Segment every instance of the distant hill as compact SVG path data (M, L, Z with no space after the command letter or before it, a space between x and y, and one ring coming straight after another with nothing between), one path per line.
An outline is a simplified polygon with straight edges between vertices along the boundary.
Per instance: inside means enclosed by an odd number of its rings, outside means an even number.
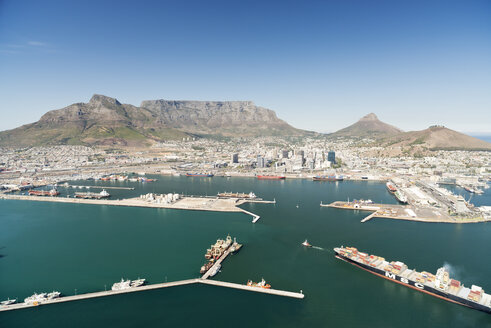
M255 106L252 102L216 102L194 101L175 101L159 100L142 102L141 107L121 103L116 99L101 95L94 95L88 103L76 103L61 109L49 111L37 122L25 125L15 129L0 132L0 145L7 146L22 146L72 144L136 146L148 146L154 142L191 136L219 135L226 136L287 135L304 135L306 131L296 129L276 117L273 111L260 107Z
M335 137L355 137L366 138L364 137L379 138L386 137L396 135L402 132L402 130L381 121L378 118L374 113L370 113L359 120L355 123L347 127L330 134L330 136Z
M426 148L430 150L491 150L491 143L481 140L441 126L434 126L421 131L413 131L407 132L385 139L384 142L385 146L396 147L407 147Z

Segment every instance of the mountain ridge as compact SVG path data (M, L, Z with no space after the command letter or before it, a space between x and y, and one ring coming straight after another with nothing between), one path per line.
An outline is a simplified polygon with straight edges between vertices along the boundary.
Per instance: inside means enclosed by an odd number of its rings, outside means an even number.
M257 106L252 101L201 101L155 100L143 101L140 107L129 104L123 104L114 98L95 93L87 103L81 102L47 112L36 122L24 125L17 128L0 132L0 145L9 146L21 146L71 144L137 146L147 146L160 141L189 137L214 135L227 136L284 135L303 135L310 132L295 128L277 117L274 111Z

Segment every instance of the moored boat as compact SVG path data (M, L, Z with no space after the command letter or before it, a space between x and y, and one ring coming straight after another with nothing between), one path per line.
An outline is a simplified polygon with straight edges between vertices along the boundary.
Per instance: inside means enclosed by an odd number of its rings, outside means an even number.
M256 175L257 179L262 180L281 180L285 179L285 176L269 175Z
M396 186L391 182L389 180L386 184L386 186L387 190L391 193L395 193L397 190Z
M6 306L16 303L17 299L11 299L7 298L9 299L0 302L0 303L2 306Z
M207 173L186 173L186 176L189 177L213 177L214 175L215 174Z

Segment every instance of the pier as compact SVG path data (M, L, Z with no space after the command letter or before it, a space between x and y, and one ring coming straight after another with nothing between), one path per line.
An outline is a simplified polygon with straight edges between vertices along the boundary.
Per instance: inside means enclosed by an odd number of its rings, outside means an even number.
M226 282L211 280L200 280L199 283L217 286L232 288L249 291L275 295L295 298L302 299L306 296L302 293L299 293L279 290L254 287L249 286L240 284Z
M319 206L350 210L367 211L374 212L361 220L362 223L370 220L373 218L382 218L400 220L416 221L420 222L437 223L473 223L491 221L481 217L463 219L451 216L443 210L437 210L433 208L421 207L413 205L381 204L358 202L335 201L335 202L328 204L322 204Z
M230 248L226 250L225 251L222 255L214 264L201 278L201 280L205 280L208 279L212 271L221 264L226 257L230 254Z
M155 208L202 211L229 212L241 212L252 216L254 223L258 221L260 216L243 209L238 206L252 201L248 200L224 199L196 196L192 197L186 196L172 203L160 203L147 201L139 197L135 198L119 199L115 200L111 199L88 199L64 197L45 197L25 195L14 195L0 194L0 199L23 200L79 204L102 205L117 206L140 207ZM270 203L275 203L275 201L268 201L262 200L251 202Z
M136 188L132 187L125 187L107 186L89 186L67 185L69 186L63 185L57 185L57 187L63 187L68 189L70 188L77 189L75 188L82 189L86 188L103 189L124 190L133 190Z
M267 289L238 284L234 283L202 279L196 278L198 279L191 279L171 282L146 285L138 287L134 287L122 290L115 291L111 290L61 297L50 300L43 301L36 305L35 304L17 303L6 306L0 306L0 312L43 306L47 305L67 302L102 297L130 293L172 287L195 284L203 284L231 288L249 291L294 298L303 299L305 295L301 293L292 292L272 289Z

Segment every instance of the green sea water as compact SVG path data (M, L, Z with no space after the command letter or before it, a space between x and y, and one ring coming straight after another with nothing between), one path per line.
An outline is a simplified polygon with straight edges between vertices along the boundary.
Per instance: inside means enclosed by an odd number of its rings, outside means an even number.
M211 195L224 191L254 192L263 199L276 199L276 204L249 204L242 207L262 217L255 225L251 223L252 217L242 213L224 213L0 200L0 299L16 297L22 299L36 292L58 290L67 295L104 290L123 277L131 279L142 277L153 283L198 277L206 248L218 238L231 234L244 244L243 250L223 261L222 270L214 279L239 283L264 278L276 289L302 292L307 296L301 300L204 285L194 285L127 294L0 313L0 327L312 327L491 327L491 315L450 303L380 278L335 258L331 248L342 245L352 245L364 251L407 263L410 268L435 272L438 267L448 265L454 276L468 286L475 283L491 293L491 224L434 224L376 219L363 224L359 221L368 213L319 207L320 202L366 198L376 202L397 203L384 184L372 182L314 182L305 180L263 181L247 178L196 178L155 176L160 180L149 183L79 181L74 184L135 186L135 190L109 190L113 198L131 197L148 192ZM306 238L318 248L307 249L300 245ZM480 200L490 206L489 188Z

